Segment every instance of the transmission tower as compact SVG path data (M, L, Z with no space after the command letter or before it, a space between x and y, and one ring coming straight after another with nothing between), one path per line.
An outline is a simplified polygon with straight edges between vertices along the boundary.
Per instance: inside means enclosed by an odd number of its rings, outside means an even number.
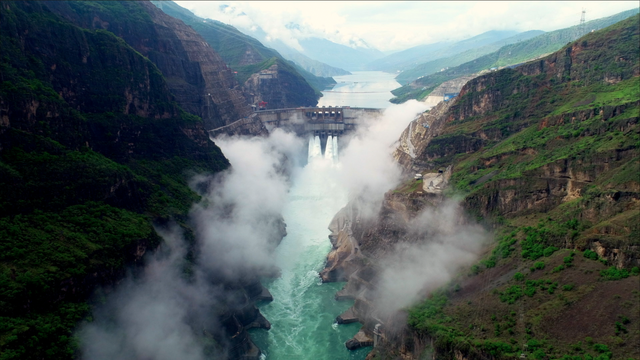
M587 12L583 7L582 10L582 14L580 17L580 23L574 28L573 35L573 41L579 40L578 39L582 36L584 36L585 32L585 16Z
M581 16L579 24L576 29L574 37L574 41L576 40L585 34L585 19L586 11L583 7L581 14Z

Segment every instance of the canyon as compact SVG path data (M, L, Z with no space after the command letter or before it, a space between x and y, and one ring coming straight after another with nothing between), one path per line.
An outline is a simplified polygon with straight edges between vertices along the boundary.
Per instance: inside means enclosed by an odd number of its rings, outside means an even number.
M638 304L640 185L638 181L639 95L638 15L591 33L531 62L443 82L424 103L413 101L391 107L392 74L357 72L343 77L320 101L344 113L358 114L352 133L292 134L277 127L278 107L318 112L319 85L333 82L312 76L237 30L204 20L167 2L7 2L0 5L3 52L0 97L0 230L2 241L0 336L3 358L123 358L250 359L295 357L371 359L471 358L604 359L639 357ZM389 107L385 111L353 109L340 101L364 102L367 108ZM251 106L263 103L268 110L255 113ZM222 29L237 40L220 37Z

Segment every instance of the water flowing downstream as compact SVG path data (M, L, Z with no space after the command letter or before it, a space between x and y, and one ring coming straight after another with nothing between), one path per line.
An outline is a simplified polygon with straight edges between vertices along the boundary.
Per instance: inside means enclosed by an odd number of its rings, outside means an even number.
M308 140L308 164L293 175L293 183L283 212L288 234L276 250L275 262L281 269L281 277L264 283L273 295L273 302L259 305L261 312L272 324L271 330L254 329L250 331L252 339L263 352L265 360L337 360L348 359L363 360L371 348L365 348L354 351L347 350L344 343L355 335L362 325L358 323L337 326L334 319L351 306L353 301L335 301L334 294L343 287L344 283L321 283L318 275L331 248L328 226L333 217L347 202L346 185L340 183L339 171L349 170L340 162L339 136L329 136L323 149L320 136L309 136ZM389 108L390 90L400 86L393 78L393 74L378 72L358 72L351 75L336 78L337 83L334 93L324 92L319 105L344 105L379 108ZM375 157L379 159L381 155L376 153Z
M309 138L309 162L295 177L283 215L286 222L288 234L276 250L276 262L282 270L280 277L264 283L274 297L273 302L259 306L262 313L272 324L271 330L252 330L251 336L264 353L263 358L276 360L297 359L363 359L370 349L349 352L343 344L359 330L361 324L335 325L335 318L353 304L349 301L336 302L334 296L344 283L321 284L318 274L324 264L326 256L331 247L328 237L328 225L333 217L347 202L347 192L339 183L336 175L339 168L337 149L337 137L328 138L324 157L320 147L320 137Z

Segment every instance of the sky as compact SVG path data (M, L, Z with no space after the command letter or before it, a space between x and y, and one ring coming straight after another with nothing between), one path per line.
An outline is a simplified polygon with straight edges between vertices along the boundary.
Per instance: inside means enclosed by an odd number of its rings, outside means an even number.
M450 2L428 1L391 2L381 1L328 1L176 1L180 5L191 10L200 17L214 19L234 26L247 34L259 27L263 29L271 39L278 39L300 50L297 40L311 36L323 37L340 44L355 44L372 47L385 52L399 51L413 46L447 40L460 40L491 30L537 30L550 31L579 24L582 9L586 9L586 21L612 15L639 6L637 1L551 1L530 2L476 1L472 2L454 1Z

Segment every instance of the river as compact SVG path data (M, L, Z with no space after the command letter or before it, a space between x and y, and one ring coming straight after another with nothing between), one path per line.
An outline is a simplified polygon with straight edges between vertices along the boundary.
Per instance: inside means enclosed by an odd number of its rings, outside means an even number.
M264 283L275 299L269 303L259 304L260 310L273 326L269 331L258 329L250 331L252 338L263 353L263 358L270 360L335 360L348 359L363 360L371 348L348 351L344 343L356 334L361 325L357 323L342 325L335 324L335 318L351 306L353 301L336 301L334 295L345 283L321 283L318 275L331 248L328 226L332 218L347 202L347 190L337 181L340 165L338 148L333 159L317 154L313 155L313 146L309 146L310 155L308 164L294 175L288 201L283 213L288 233L276 250L276 262L281 269L281 277ZM324 91L319 106L341 106L384 108L390 106L391 90L400 86L393 78L393 74L378 72L356 72L352 75L334 77L338 83L332 90Z
M389 101L393 96L390 91L401 86L394 78L395 74L388 73L377 71L362 71L360 72L353 72L352 75L335 76L334 79L337 83L332 89L328 90L322 91L323 97L320 98L318 106L346 106L357 107L380 108L386 108L392 104Z

